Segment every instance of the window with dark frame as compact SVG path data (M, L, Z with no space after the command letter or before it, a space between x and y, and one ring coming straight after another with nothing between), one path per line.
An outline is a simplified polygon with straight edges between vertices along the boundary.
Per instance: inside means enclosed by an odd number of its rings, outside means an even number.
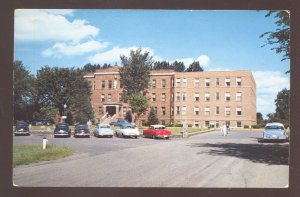
M104 88L105 90L105 80L102 80L101 86L103 90Z

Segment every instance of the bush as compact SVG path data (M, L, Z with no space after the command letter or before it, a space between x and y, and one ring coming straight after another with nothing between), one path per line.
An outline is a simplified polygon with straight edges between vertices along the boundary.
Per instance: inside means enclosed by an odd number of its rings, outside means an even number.
M168 123L164 126L169 127L174 127L174 124L172 123Z
M188 124L188 127L192 127L193 125L192 124Z
M244 128L249 128L249 125L244 125Z
M183 124L176 123L175 126L176 127L183 127Z
M142 124L142 126L149 126L150 125L148 121L144 121Z

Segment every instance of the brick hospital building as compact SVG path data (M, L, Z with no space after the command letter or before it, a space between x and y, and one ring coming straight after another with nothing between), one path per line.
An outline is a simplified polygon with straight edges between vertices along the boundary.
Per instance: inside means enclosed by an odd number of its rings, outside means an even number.
M233 127L242 127L246 125L256 125L256 85L253 77L251 71L215 71L193 72L176 72L173 70L156 70L150 72L150 82L148 92L148 97L150 98L151 106L155 107L158 118L161 124L186 122L196 127L219 127L225 123ZM111 68L98 70L94 73L89 73L85 75L85 79L88 80L92 88L92 104L95 115L96 122L100 122L108 117L115 119L124 117L129 108L128 104L121 102L122 84L120 84L119 67L115 66ZM147 120L149 110L140 118L143 122Z

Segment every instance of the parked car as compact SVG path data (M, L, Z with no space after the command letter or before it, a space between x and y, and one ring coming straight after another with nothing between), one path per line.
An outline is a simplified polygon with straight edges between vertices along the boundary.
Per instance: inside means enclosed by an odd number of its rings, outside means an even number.
M127 121L123 119L117 119L119 120L115 122L111 122L110 125L113 126L122 127L120 126L131 124L129 125L136 126L134 124Z
M133 137L137 139L139 136L140 135L139 132L138 128L130 124L125 124L120 127L120 128L115 130L115 133L117 137Z
M16 123L16 125L14 133L15 136L20 135L30 135L28 123L23 121L20 121Z
M63 136L70 137L71 135L71 129L70 129L68 124L66 123L60 123L56 124L56 126L54 132L54 137L62 136L63 138Z
M87 124L76 124L75 126L74 133L74 137L90 137L90 130Z
M152 137L153 139L158 138L163 138L168 139L172 136L172 132L171 131L166 129L164 125L150 125L149 129L143 130L143 135L146 137Z
M271 123L266 124L265 129L263 133L263 139L266 140L287 140L288 138L287 132L285 131L284 126L283 124L275 122Z
M93 133L95 137L99 137L99 136L103 137L108 136L106 137L111 137L115 134L114 133L109 124L98 124L96 128L94 129Z
M42 125L44 125L49 126L54 124L55 123L51 120L47 119L42 119L38 120L34 120L32 123L32 124L37 126Z

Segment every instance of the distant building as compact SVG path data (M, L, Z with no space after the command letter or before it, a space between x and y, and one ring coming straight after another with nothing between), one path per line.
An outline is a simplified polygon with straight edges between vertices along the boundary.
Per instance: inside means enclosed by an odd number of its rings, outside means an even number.
M155 107L159 120L161 124L186 122L191 125L197 127L219 127L225 123L233 127L242 127L245 125L256 125L256 85L253 77L251 71L215 71L193 72L176 72L173 70L156 70L151 72L148 93L151 102L151 106ZM123 90L122 84L120 84L119 67L115 66L111 68L98 70L94 73L89 73L84 76L88 80L92 88L92 105L95 113L96 121L100 122L108 117L115 119L124 117L129 108L128 104L121 101L121 95ZM141 118L142 121L147 120L149 109Z

